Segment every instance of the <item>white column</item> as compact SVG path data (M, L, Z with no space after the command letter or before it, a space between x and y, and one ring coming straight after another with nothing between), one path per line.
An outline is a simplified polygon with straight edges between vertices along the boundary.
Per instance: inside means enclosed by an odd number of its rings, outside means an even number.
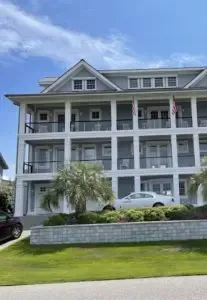
M138 128L138 102L135 98L134 100L131 101L134 101L134 108L135 114L133 114L133 130L136 130L137 132Z
M177 204L180 204L180 200L179 189L179 176L178 174L174 174L173 177L173 196L175 200L176 205Z
M176 128L176 114L171 113L173 112L173 108L174 102L173 96L171 96L169 100L170 108L170 114L171 128Z
M65 166L68 166L70 164L71 158L71 140L69 136L68 135L65 139L64 144L64 158Z
M135 192L140 192L141 183L140 176L135 176L134 178L134 182Z
M197 134L193 134L193 141L194 149L195 165L196 167L200 167L200 150L199 139L199 135Z
M67 200L65 196L63 198L63 203L62 212L65 213L69 213L69 208Z
M192 122L193 128L197 128L198 127L197 114L197 101L196 97L192 97L191 100L191 106L192 118Z
M21 103L19 109L19 134L23 134L25 133L25 129L26 115L27 106L26 103Z
M117 137L112 137L111 140L112 156L112 171L117 171Z
M18 179L16 180L15 195L15 210L14 215L19 217L23 216L23 212L24 198L24 184L22 180Z
M65 103L65 132L70 132L71 115L71 104L70 100L67 100Z
M177 148L177 139L176 135L172 134L174 135L171 135L171 139L172 155L172 166L173 168L177 168L178 167L178 163Z
M114 193L115 199L119 198L118 197L118 178L116 177L112 177L112 189Z
M112 131L116 131L117 129L117 101L115 100L111 100L111 129Z
M19 138L18 142L17 157L17 173L18 175L23 174L23 168L25 160L25 141L20 138Z
M134 136L133 139L133 144L134 160L134 169L136 169L136 170L140 168L140 159L139 144L139 138L138 136Z

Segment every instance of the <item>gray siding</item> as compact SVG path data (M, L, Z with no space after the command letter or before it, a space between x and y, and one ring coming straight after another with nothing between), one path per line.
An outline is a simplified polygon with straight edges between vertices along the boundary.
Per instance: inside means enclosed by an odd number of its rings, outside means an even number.
M93 109L100 109L101 111L101 120L110 120L111 118L111 112L110 105L101 105L97 104L99 105L82 106L79 106L73 105L72 109L78 109L79 111L79 121L89 121L90 119L90 110Z
M122 198L133 192L134 192L135 189L134 184L134 177L119 177L118 180L118 198Z
M127 103L125 104L117 104L117 120L132 119L132 103Z
M194 85L194 87L202 87L206 88L207 86L207 76L205 76L201 81Z
M197 101L197 111L198 117L207 117L207 99L204 101Z
M109 75L105 76L107 78L113 83L115 84L122 89L128 89L128 77L126 76L112 76Z
M198 72L191 72L193 73L187 74L178 75L178 87L182 87L181 88L188 84L191 81L200 73Z

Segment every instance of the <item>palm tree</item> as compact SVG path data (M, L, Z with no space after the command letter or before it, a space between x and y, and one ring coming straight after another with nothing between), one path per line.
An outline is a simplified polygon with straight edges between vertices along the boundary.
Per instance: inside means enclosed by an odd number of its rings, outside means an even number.
M74 208L77 215L81 213L86 211L86 203L88 199L95 201L110 203L114 199L114 195L109 181L104 175L102 167L98 164L75 163L70 166L65 168L59 172L52 185L51 189L45 194L41 200L41 207L50 211L52 211L52 207L59 207L59 202L60 196L65 197L68 203Z

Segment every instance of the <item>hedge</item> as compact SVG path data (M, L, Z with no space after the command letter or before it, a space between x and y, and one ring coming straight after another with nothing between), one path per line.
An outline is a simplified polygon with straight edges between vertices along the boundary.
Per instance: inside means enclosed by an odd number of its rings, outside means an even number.
M50 226L70 224L85 224L108 223L133 222L151 221L174 220L180 220L203 219L207 219L207 205L200 207L194 207L190 205L178 205L176 206L162 207L156 208L152 208L132 209L116 211L96 212L86 212L82 214L77 218L75 214L76 213L66 214L61 213L57 215L50 216L44 223L45 226Z

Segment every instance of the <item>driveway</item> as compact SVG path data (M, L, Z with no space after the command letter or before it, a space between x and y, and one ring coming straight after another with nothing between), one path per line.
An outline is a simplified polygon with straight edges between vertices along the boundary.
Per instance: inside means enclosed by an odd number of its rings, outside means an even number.
M104 281L94 282L82 282L57 284L39 285L27 286L5 287L0 287L0 300L34 300L38 299L51 300L61 300L65 299L76 300L123 300L177 300L207 300L207 276L191 276L189 277L178 277L139 279L131 280Z
M15 240L10 240L3 242L5 243L0 244L0 251L6 248L22 239L26 238L30 236L30 230L24 230L20 238Z

